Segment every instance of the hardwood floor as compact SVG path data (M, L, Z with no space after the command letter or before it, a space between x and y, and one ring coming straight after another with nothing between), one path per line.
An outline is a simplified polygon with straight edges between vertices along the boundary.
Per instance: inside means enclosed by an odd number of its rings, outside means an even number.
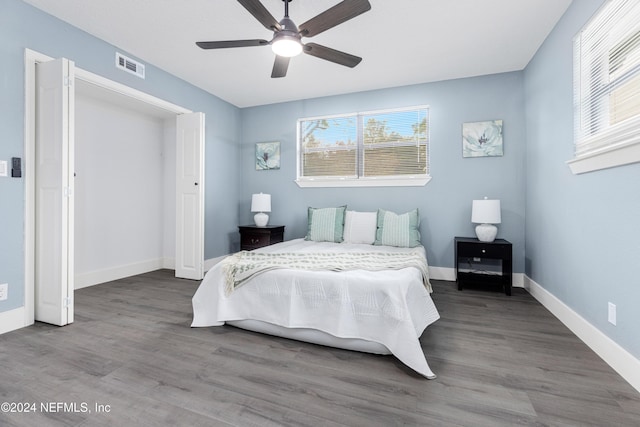
M171 271L163 270L76 291L76 323L61 328L40 324L0 336L0 402L36 403L35 413L0 413L0 426L397 426L495 426L504 425L567 426L640 426L640 395L523 289L513 289L513 296L478 290L457 291L454 283L434 281L434 299L442 318L424 332L421 340L428 362L439 378L430 381L420 377L391 356L379 356L328 348L249 332L231 327L191 328L191 298L199 282L174 279ZM58 411L45 412L41 404Z

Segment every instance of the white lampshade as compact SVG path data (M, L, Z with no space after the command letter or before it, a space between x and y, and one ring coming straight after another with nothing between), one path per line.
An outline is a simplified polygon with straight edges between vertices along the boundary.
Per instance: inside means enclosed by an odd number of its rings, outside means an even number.
M473 200L472 207L472 222L479 224L475 229L478 240L485 242L490 242L494 241L497 234L497 227L492 224L497 224L501 223L501 217L500 200L490 200L486 198L483 200Z
M264 212L271 212L271 194L266 194L261 193L257 194L253 194L252 197L251 212L258 212L254 217L255 224L260 227L264 227L268 224L269 216Z
M266 194L260 193L258 194L253 194L252 197L251 212L271 212L271 194Z
M489 200L485 198L484 200L473 200L472 207L472 223L478 223L497 224L501 223L501 217L500 200Z

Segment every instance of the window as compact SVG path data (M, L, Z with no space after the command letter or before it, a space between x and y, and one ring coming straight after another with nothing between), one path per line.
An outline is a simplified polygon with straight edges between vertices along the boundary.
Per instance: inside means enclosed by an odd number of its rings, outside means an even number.
M299 119L297 124L298 132L298 171L297 182L301 187L316 186L328 187L339 186L410 186L425 185L429 180L428 160L429 109L425 106L411 108Z
M606 4L574 39L574 79L575 159L568 162L573 172L578 173L640 161L640 3L636 0L611 0Z

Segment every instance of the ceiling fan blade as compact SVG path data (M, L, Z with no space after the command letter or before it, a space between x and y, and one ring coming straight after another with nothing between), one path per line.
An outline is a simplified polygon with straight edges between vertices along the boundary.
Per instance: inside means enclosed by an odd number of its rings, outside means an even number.
M352 68L359 64L362 60L362 58L346 53L314 43L306 43L303 50L307 54L332 62Z
M250 13L266 28L272 31L280 30L281 28L279 23L263 5L259 0L238 0L239 3Z
M371 9L371 6L368 0L345 0L339 3L307 21L299 26L300 34L305 37L312 37L326 30L336 26L361 14Z
M273 68L271 77L276 78L285 77L287 72L288 66L290 61L290 57L284 57L276 55L276 57Z
M196 45L203 49L212 49L233 48L242 47L259 46L268 45L270 41L258 39L253 39L251 40L240 40L218 41L214 41L196 42Z

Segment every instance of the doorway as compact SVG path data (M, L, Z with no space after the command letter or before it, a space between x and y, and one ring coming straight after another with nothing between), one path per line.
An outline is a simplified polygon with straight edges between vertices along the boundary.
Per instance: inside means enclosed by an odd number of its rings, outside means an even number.
M75 287L74 250L74 234L75 228L74 203L75 189L73 176L76 170L74 154L75 86L86 92L106 98L110 102L138 110L153 111L156 116L167 118L173 116L175 124L175 188L175 276L201 280L204 251L203 236L204 184L203 180L204 118L203 113L192 113L188 110L74 67L72 61L53 59L27 49L25 54L26 76L25 179L27 189L25 243L25 326L36 320L61 325L73 322L73 291ZM53 69L52 79L47 75L49 69ZM158 268L168 267L162 260ZM48 165L42 166L42 159L47 159ZM53 170L53 174L40 172ZM113 169L117 174L117 165Z
M75 290L81 288L163 268L174 269L175 243L175 159L176 115L170 112L149 109L146 105L80 79L76 79L75 90L74 208Z

